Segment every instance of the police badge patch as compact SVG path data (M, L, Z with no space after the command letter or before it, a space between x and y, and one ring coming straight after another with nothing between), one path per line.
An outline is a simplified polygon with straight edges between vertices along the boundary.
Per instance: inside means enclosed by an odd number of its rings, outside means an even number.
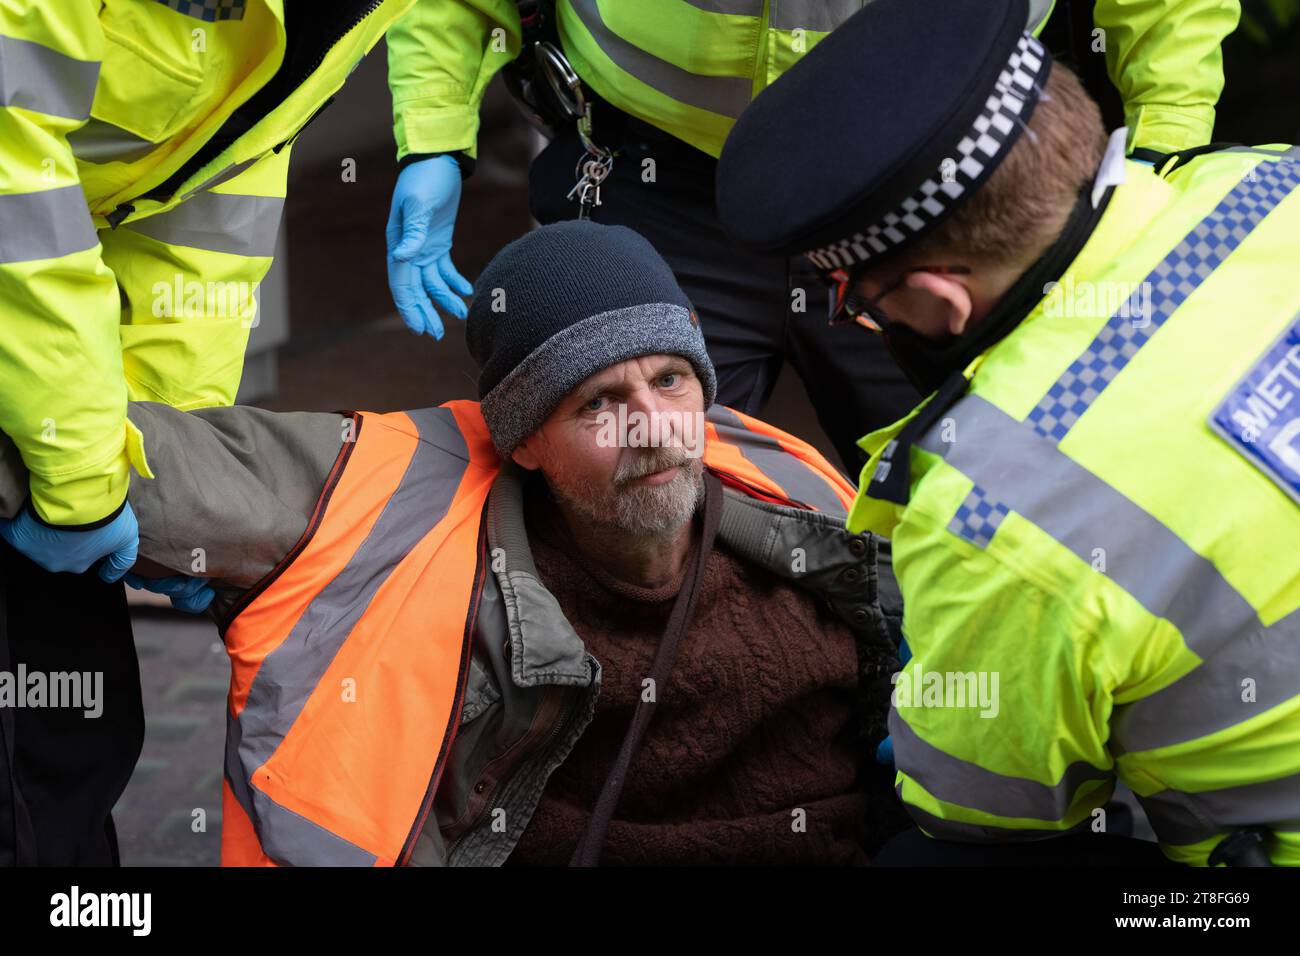
M1300 317L1298 313L1290 326L1266 351L1237 383L1210 416L1209 426L1300 505Z

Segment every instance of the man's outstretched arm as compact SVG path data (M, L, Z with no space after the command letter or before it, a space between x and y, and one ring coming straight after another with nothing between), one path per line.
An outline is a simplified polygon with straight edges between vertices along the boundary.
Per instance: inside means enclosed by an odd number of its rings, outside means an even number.
M140 525L139 570L153 577L161 572L214 579L214 583L235 590L248 589L275 566L301 537L345 439L349 438L350 418L335 413L273 412L247 406L215 407L183 412L161 403L135 402L128 405L128 417L144 433L150 464L159 477L149 481L133 475L128 495ZM0 517L13 517L27 496L27 473L12 442L0 433Z

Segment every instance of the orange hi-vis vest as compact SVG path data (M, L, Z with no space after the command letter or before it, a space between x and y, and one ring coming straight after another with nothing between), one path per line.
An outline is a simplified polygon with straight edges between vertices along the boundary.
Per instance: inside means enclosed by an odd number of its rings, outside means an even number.
M427 819L460 719L476 613L487 573L485 505L500 464L476 402L456 401L434 408L384 414L352 413L352 425L302 538L268 577L242 597L224 634L232 666L223 795L222 865L403 865ZM718 406L708 412L704 463L727 484L750 496L799 508L845 514L854 496L854 487L808 444L749 416Z

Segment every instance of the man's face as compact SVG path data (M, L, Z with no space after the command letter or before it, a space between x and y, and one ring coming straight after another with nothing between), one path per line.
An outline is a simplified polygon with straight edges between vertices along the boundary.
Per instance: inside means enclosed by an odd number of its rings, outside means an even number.
M627 360L596 373L577 386L512 456L522 467L541 470L553 494L575 516L590 523L629 532L667 534L676 531L692 518L702 494L703 388L689 361L677 355L656 354ZM638 431L637 423L657 423Z

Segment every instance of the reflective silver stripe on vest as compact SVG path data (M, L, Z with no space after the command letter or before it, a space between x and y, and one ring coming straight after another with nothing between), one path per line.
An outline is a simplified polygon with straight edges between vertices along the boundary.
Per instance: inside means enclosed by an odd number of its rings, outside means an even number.
M1273 150L1243 145L1225 148L1222 152L1227 153L1253 153L1271 157L1276 160L1293 161L1300 159L1300 146L1295 146L1285 150Z
M159 145L115 125L93 118L84 125L68 135L67 140L76 158L90 163L131 162L151 152Z
M935 838L970 843L1010 843L1031 842L1083 832L1090 826L1090 818L1086 818L1068 829L1045 829L1005 828L973 824L954 820L945 820L903 800L909 814L921 829ZM896 792L902 801L902 785L896 785Z
M1155 749L1195 739L1254 717L1300 693L1300 611L1266 628L1250 605L1209 560L1194 551L1168 527L1062 452L1053 442L1032 431L978 395L971 395L949 410L960 440L945 444L933 429L917 444L939 456L1091 565L1096 547L1105 550L1106 574L1154 615L1171 621L1203 663L1174 683L1135 702L1117 706L1111 717L1111 752L1117 754ZM1257 701L1243 704L1241 680L1255 678Z
M1261 626L1229 643L1179 680L1137 701L1116 708L1111 719L1114 752L1135 752L1165 747L1207 736L1258 716L1300 695L1300 611L1296 611L1266 628ZM1254 700L1243 701L1243 681L1248 678L1254 682Z
M975 393L959 401L946 415L955 422L958 441L943 442L939 428L930 429L917 444L942 458L1014 512L1026 518L1091 566L1096 548L1105 549L1106 574L1154 615L1168 619L1182 634L1188 647L1205 659L1231 640L1261 626L1255 610L1210 562L1149 513L1061 451L1057 445Z
M94 247L99 242L88 209L84 193L78 183L69 186L36 192L15 194L0 194L0 263L54 258Z
M1024 778L1002 775L973 763L948 754L921 738L894 708L889 712L889 728L893 741L897 767L938 800L975 810L1010 818L1028 818L1051 822L1063 819L1071 808L1075 794L1082 784L1095 780L1110 780L1113 787L1113 771L1096 767L1084 761L1076 761L1067 767L1058 783L1051 785Z
M302 866L349 866L372 867L377 860L376 856L296 813L281 806L239 776L240 770L238 751L241 741L240 726L227 707L227 724L225 766L226 779L236 799L254 825L266 854L278 863Z
M74 59L41 44L0 34L0 106L12 106L50 115L80 120L88 117L94 98L100 67L100 63Z
M1192 793L1170 790L1139 798L1159 839L1172 845L1190 845L1243 827L1258 826L1288 828L1300 817L1300 774L1218 790Z
M752 81L747 77L708 76L688 72L639 48L616 34L606 25L600 13L598 0L570 0L570 5L596 43L615 65L647 85L671 98L694 107L734 118L738 117L750 102Z
M206 180L184 193L182 201L186 200L198 193L211 189L233 178L256 163L262 157L258 156L227 166Z
M770 0L769 24L773 28L783 30L803 29L807 31L830 32L867 4L862 0Z
M447 514L469 461L469 451L450 408L429 408L405 412L418 427L420 439L404 475L368 535L338 574L312 600L283 642L265 658L252 681L243 711L227 736L226 775L236 798L254 822L265 854L280 862L336 862L321 857L348 855L334 842L314 838L301 819L290 824L284 813L259 816L260 802L250 781L255 771L269 760L297 719L314 689L378 591L401 561Z
M845 514L845 509L829 482L821 475L782 449L777 439L751 431L733 410L715 403L705 417L714 424L720 438L738 447L743 457L783 488L789 497L829 514Z
M708 13L756 17L762 14L763 0L685 0L689 5Z
M168 244L244 256L269 257L274 255L284 198L206 192L198 194L163 213L127 223L123 227Z

